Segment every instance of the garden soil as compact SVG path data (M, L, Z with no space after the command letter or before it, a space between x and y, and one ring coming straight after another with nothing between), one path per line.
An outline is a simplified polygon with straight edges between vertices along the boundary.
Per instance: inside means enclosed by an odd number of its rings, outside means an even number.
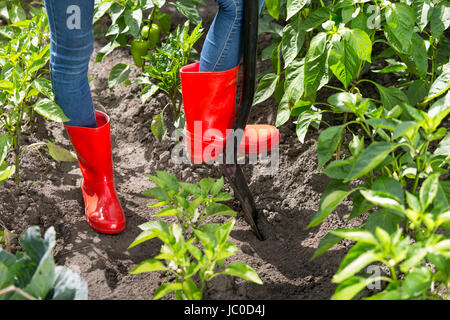
M140 85L120 86L111 91L107 86L109 71L117 63L133 64L128 49L116 50L101 63L94 63L95 54L106 43L104 39L97 39L90 66L91 88L96 108L110 114L114 170L117 189L128 222L125 231L118 235L103 235L91 230L85 220L82 195L79 187L82 177L77 162L55 162L44 149L31 148L24 152L21 161L21 183L19 189L11 179L0 188L0 221L11 231L20 236L30 225L40 226L42 232L53 225L56 230L57 240L54 253L56 263L78 271L88 284L89 299L151 299L154 291L167 276L161 272L131 275L129 271L141 261L154 257L159 251L161 243L156 238L128 250L128 246L140 232L139 225L152 219L157 210L146 205L155 201L140 194L155 185L144 174L155 174L155 170L167 170L183 181L194 182L209 176L216 178L221 176L220 165L175 164L170 157L176 142L169 136L160 143L150 132L151 120L169 101L161 92L142 104L139 98ZM265 284L259 285L228 276L216 277L206 288L205 299L330 299L336 286L330 281L351 244L350 242L341 243L313 261L310 260L320 241L332 229L358 226L364 217L348 221L352 201L346 200L318 227L306 229L317 209L321 194L330 180L317 170L316 145L321 130L310 130L303 144L298 141L294 123L290 122L280 128L281 135L279 169L272 175L263 175L264 164L246 164L244 170L259 211L258 225L264 236L264 241L258 240L244 219L239 202L234 200L227 203L238 212L237 221L229 239L238 246L238 253L228 261L240 261L254 268ZM70 150L71 145L62 125L38 117L34 132L30 134L26 127L22 139L23 145L44 141L54 141ZM276 115L276 102L271 99L253 108L249 123L274 123ZM202 9L205 27L210 25L217 8L213 1L207 1L208 6ZM172 11L174 23L183 23L183 18ZM259 45L262 49L271 40L261 37ZM21 250L16 238L13 242L12 251ZM257 64L260 71L268 68L265 62ZM138 75L139 70L133 67L131 77ZM200 51L204 36L195 47ZM232 193L230 186L226 183L225 190ZM324 99L332 93L324 91ZM225 218L216 221L224 222Z

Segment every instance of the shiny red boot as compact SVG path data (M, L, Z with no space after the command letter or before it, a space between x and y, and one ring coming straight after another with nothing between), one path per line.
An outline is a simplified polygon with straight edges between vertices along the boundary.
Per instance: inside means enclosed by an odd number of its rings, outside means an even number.
M108 234L116 234L122 232L126 225L124 213L116 193L114 182L110 132L110 118L104 113L96 110L97 129L65 125L69 137L78 156L79 165L82 173L83 179L81 185L81 189L84 199L86 219L91 228L98 232Z
M181 68L180 73L183 103L186 120L186 132L185 137L188 154L194 163L206 162L219 156L224 149L227 136L227 130L232 129L237 113L235 100L237 87L239 66L229 70L218 72L199 72L199 61ZM280 140L280 134L274 126L266 125L247 125L238 150L242 153L252 154L266 152L278 145Z

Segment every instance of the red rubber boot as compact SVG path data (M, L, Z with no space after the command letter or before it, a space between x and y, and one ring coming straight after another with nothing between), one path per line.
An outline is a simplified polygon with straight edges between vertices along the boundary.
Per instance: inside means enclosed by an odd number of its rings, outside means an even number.
M81 185L81 189L84 199L86 219L91 228L98 232L108 234L116 234L122 232L126 225L124 213L116 193L113 172L110 131L110 118L104 113L96 110L97 129L65 125L69 137L78 156L78 160L83 178Z
M219 156L224 149L227 136L227 130L232 129L237 112L235 104L239 65L229 70L218 72L199 72L199 61L181 68L180 73L183 102L186 120L186 145L189 156L194 163L206 162ZM260 153L268 151L279 144L280 134L275 127L268 125L247 125L238 150L242 153Z

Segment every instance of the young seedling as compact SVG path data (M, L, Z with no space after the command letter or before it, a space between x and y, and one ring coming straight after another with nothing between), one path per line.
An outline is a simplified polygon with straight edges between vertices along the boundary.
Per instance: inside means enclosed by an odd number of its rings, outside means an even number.
M255 271L250 266L236 261L225 266L225 259L237 253L237 246L231 242L227 241L235 223L234 219L221 225L216 223L205 223L207 219L216 216L236 216L235 212L231 208L219 202L231 200L231 196L224 192L220 192L224 185L223 177L216 181L211 178L204 178L197 184L186 183L177 181L176 177L166 172L158 171L156 176L147 175L157 186L142 193L159 201L157 204L150 204L151 207L167 206L158 212L154 217L177 216L178 223L170 225L163 221L151 221L138 226L143 231L128 248L131 248L150 239L157 238L163 242L159 254L153 258L142 262L130 271L133 274L156 271L165 271L168 276L161 286L154 293L154 299L160 299L174 291L176 299L183 300L198 300L203 298L206 283L220 275L229 275L238 277L259 284L263 283ZM174 280L168 280L171 275Z

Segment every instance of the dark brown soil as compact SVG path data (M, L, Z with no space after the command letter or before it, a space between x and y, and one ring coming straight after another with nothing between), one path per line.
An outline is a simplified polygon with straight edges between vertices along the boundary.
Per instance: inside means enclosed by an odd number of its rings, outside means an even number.
M167 98L160 93L143 105L139 100L140 86L134 85L108 90L107 82L110 69L119 62L132 64L132 60L127 50L117 50L100 63L94 63L95 52L90 67L91 87L94 101L97 108L108 113L111 118L113 153L117 190L127 218L127 227L122 234L113 236L96 233L85 223L83 202L80 190L81 173L76 163L58 163L52 160L46 152L31 149L24 153L20 164L22 169L20 190L11 180L0 187L0 219L9 230L19 235L32 225L39 225L42 231L53 225L57 232L57 244L54 251L56 263L80 272L88 284L90 299L151 299L154 291L162 282L164 275L158 272L136 275L128 274L136 264L159 253L160 242L152 240L128 250L128 246L140 232L139 225L152 219L155 209L146 206L151 201L140 193L154 185L143 173L155 174L155 170L166 170L176 175L180 180L195 182L206 176L220 177L219 166L177 165L172 162L170 153L175 144L168 137L160 144L150 131L150 121L167 104ZM237 224L230 237L240 250L229 260L247 263L255 269L265 284L257 285L233 277L217 277L206 289L206 299L330 299L335 287L330 280L348 249L349 243L338 245L314 261L310 260L320 240L328 231L341 227L350 227L359 224L362 220L345 221L351 209L351 201L344 201L330 217L317 228L305 229L317 209L321 194L330 180L317 171L316 144L319 132L313 130L308 133L305 143L301 144L296 137L295 125L291 122L281 127L280 168L273 176L260 175L261 165L246 165L245 172L260 212L259 227L267 240L259 241L241 216L239 202L230 203L238 212ZM72 148L62 125L39 118L34 134L24 134L23 144L53 140L67 148ZM276 101L269 100L253 109L250 123L275 123ZM210 26L215 10L214 3L207 0L208 6L202 10L205 26ZM96 53L102 47L101 43L96 43ZM16 240L12 250L20 249ZM140 72L134 68L132 78ZM260 64L259 68L264 69L266 65Z

